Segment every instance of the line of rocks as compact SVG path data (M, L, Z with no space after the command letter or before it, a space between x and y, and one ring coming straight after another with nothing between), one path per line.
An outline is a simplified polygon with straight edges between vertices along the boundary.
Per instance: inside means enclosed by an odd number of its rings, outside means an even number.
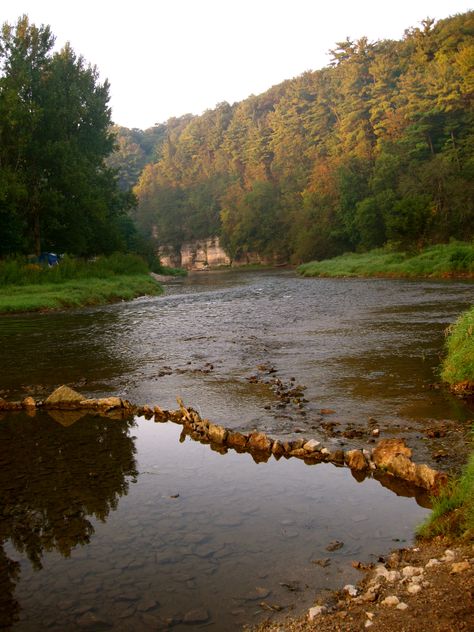
M416 464L411 460L412 452L403 439L382 439L371 449L336 450L332 451L313 438L303 438L285 440L272 438L263 432L256 431L245 433L230 429L202 418L196 410L185 406L181 398L176 398L179 408L175 410L164 410L157 406L135 406L126 400L116 397L88 399L76 391L64 385L55 390L45 401L36 401L31 397L27 397L20 402L8 402L0 398L0 411L26 410L31 412L38 408L49 410L84 410L109 415L113 413L142 416L157 421L171 421L183 425L183 434L205 443L210 443L216 449L223 452L230 448L240 452L249 452L257 462L267 461L272 455L275 459L296 457L308 464L323 462L329 462L339 466L346 466L356 473L369 473L377 470L389 473L435 494L447 481L447 475L431 468L425 464Z

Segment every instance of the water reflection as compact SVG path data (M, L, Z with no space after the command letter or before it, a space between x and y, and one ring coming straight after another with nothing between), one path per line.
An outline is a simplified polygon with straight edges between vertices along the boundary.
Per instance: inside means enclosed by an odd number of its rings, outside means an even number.
M7 414L0 422L0 596L3 626L22 631L38 630L38 622L49 630L97 629L108 628L116 630L172 629L176 631L204 625L216 630L238 630L242 624L269 613L259 603L302 608L309 604L317 591L357 580L357 572L349 565L352 558L368 559L373 552L384 554L396 540L410 541L413 527L427 512L397 489L396 496L371 478L359 486L347 469L323 464L311 467L296 459L256 463L250 454L219 453L186 437L177 424L138 420L110 420L88 416L78 419L63 413L54 420L41 411L33 419L24 414ZM327 544L336 539L345 543L342 549L328 553ZM329 566L314 563L330 557ZM288 585L300 587L290 592Z
M128 434L133 421L111 420L88 416L77 423L77 415L62 412L56 420L43 415L39 418L21 414L9 415L0 421L0 544L0 594L2 594L0 627L9 625L17 614L18 606L13 597L14 587L19 578L19 566L5 555L3 544L9 540L18 552L27 558L35 570L41 570L44 553L55 550L65 557L69 557L74 547L89 543L94 532L92 518L104 522L111 511L116 509L119 498L128 492L129 483L137 477L134 441Z

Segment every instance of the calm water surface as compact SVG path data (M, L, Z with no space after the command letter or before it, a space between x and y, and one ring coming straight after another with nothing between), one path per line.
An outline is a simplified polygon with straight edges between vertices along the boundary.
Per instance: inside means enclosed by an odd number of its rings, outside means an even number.
M414 499L397 495L373 479L358 484L349 471L328 465L309 466L295 459L256 464L248 454L220 454L187 438L180 444L180 426L142 420L114 421L86 416L81 419L41 416L7 415L0 420L0 542L0 608L5 623L19 615L18 630L143 630L209 628L229 631L268 614L267 606L305 607L317 591L358 579L349 562L387 552L396 540L409 541L414 527L427 512ZM150 403L174 409L176 394L207 417L228 427L264 429L276 436L300 431L334 445L366 443L368 418L376 419L383 436L405 436L424 461L430 459L434 448L424 440L427 426L448 423L451 444L470 424L472 411L442 391L429 388L435 380L446 327L472 302L474 285L461 282L302 279L287 271L200 273L168 285L165 296L103 307L50 314L19 315L0 318L0 396L13 398L31 394L40 398L64 382L88 396L119 395L139 404ZM273 379L306 387L304 406L283 405L266 382ZM338 429L357 429L359 434L351 438L327 433L321 424L330 420ZM335 539L345 545L332 553L325 548ZM331 562L325 567L312 562L326 558Z

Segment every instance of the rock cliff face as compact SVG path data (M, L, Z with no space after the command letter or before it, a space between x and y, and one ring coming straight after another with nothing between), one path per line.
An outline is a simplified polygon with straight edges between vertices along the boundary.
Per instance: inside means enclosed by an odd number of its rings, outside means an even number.
M180 267L189 270L202 270L222 266L243 265L256 263L261 264L270 264L274 262L259 256L257 253L246 253L237 259L232 260L222 247L218 237L210 237L206 239L196 240L182 244L180 249L176 250L168 246L162 246L159 251L160 259L163 265L171 267Z

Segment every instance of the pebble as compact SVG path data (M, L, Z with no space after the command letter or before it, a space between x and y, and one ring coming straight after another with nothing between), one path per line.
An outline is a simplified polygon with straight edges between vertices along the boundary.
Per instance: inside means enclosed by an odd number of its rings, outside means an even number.
M419 593L422 589L422 587L418 584L412 584L408 586L407 591L408 592L413 595L415 595Z
M308 621L312 621L318 616L325 613L326 611L326 607L324 606L317 606L310 608L308 612Z
M431 558L427 563L425 566L425 568L430 568L440 564L441 563L438 559L434 558Z
M444 556L441 559L442 562L450 562L454 560L455 558L455 554L452 550L446 549L445 552Z
M452 565L450 573L453 574L460 573L470 569L470 563L467 561L461 561L463 562L453 563Z
M408 606L405 602L401 602L397 604L396 609L404 611L405 610L409 607Z
M198 608L187 612L184 617L182 621L186 624L194 624L205 623L209 618L209 613L206 609L202 608Z
M400 602L399 598L394 595L390 595L392 596L387 596L381 603L382 605L391 606L397 606Z
M373 625L373 621L372 621L369 619L367 619L365 623L365 628L369 628L370 627Z
M353 585L349 584L344 586L343 590L348 593L351 597L355 597L358 595L358 591L356 587Z
M423 573L423 568L421 567L407 566L402 569L402 573L403 577L407 578L411 578L415 576L420 575Z

